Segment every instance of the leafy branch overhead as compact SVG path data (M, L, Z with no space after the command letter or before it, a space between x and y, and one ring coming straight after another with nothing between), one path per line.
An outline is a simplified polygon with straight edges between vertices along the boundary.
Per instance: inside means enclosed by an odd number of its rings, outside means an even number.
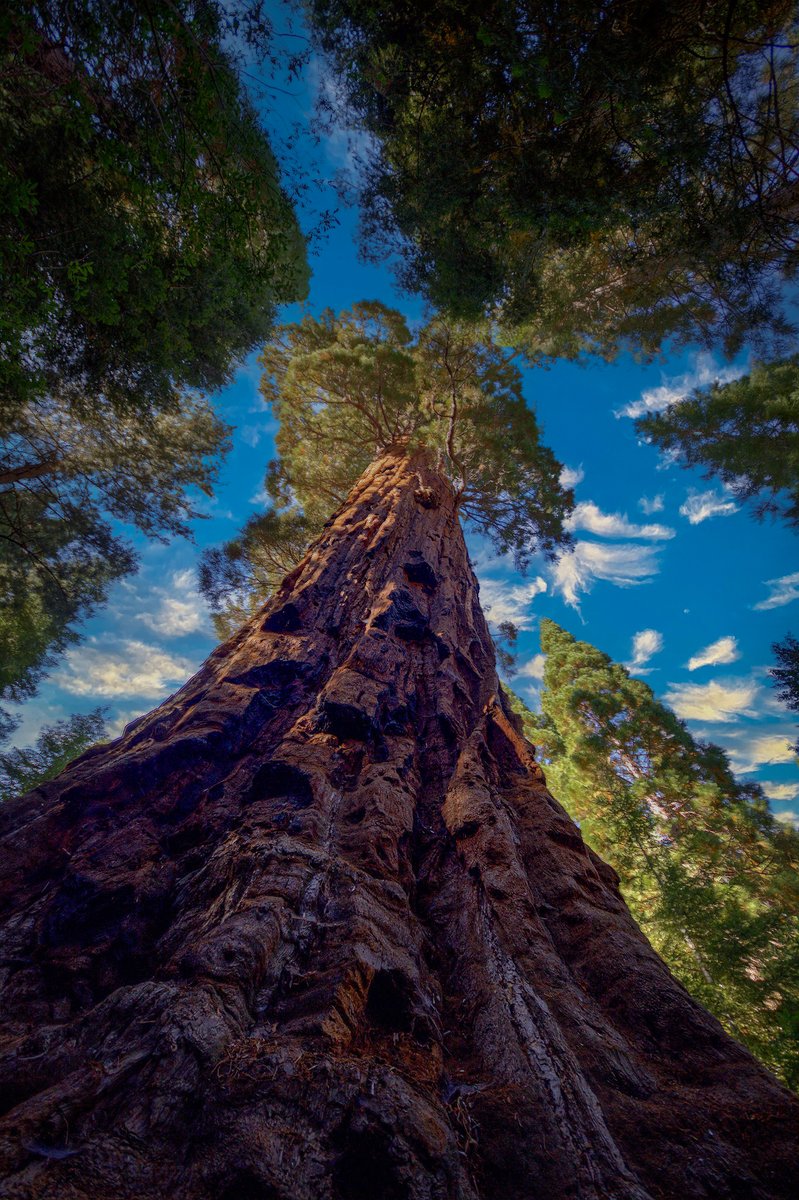
M234 4L229 12L212 0L177 0L169 4L130 3L125 0L39 0L32 4L11 0L0 19L0 141L3 151L0 167L0 335L3 344L1 433L30 399L48 394L67 406L90 406L98 397L119 410L162 408L172 402L176 387L215 388L228 381L232 364L267 335L277 303L302 298L308 287L304 243L267 141L226 45L258 32L254 21L240 23L256 6Z
M700 390L662 412L646 416L636 423L639 431L661 449L674 455L680 465L704 468L706 475L719 477L739 500L753 502L755 516L778 515L794 526L799 526L799 356L754 366L748 377Z
M368 131L372 138L359 181L365 242L378 261L399 250L401 280L442 307L468 317L496 311L508 339L535 359L597 352L610 356L624 343L651 354L668 338L721 340L730 351L746 340L779 341L790 327L779 297L783 281L795 278L799 92L796 81L798 45L795 5L787 0L654 4L644 0L612 0L602 5L543 0L431 0L412 15L403 0L308 0L311 23L337 80L343 111L330 114Z
M344 501L352 485L369 463L389 446L429 446L458 491L460 510L473 528L491 539L500 553L512 553L520 569L537 550L551 555L569 540L563 524L572 506L572 494L559 483L561 466L541 440L536 417L523 398L521 374L504 349L493 341L487 325L466 324L437 315L413 335L401 314L376 302L363 302L336 316L332 311L279 328L264 350L262 392L280 424L275 443L280 458L270 466L265 486L274 508L263 517L251 519L238 539L204 557L203 588L217 611L232 600L243 613L249 611L248 593L253 603L260 603L286 566L286 549L294 553Z

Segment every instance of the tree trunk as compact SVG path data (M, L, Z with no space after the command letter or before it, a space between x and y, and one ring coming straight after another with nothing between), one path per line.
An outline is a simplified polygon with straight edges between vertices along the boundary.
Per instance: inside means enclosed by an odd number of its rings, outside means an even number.
M2 990L0 1196L73 1200L604 1200L788 1198L797 1179L796 1101L695 1003L655 955L628 915L613 872L585 847L575 826L546 790L541 771L499 692L492 649L449 486L424 457L388 453L375 463L273 600L172 698L108 746L91 751L58 778L1 812Z

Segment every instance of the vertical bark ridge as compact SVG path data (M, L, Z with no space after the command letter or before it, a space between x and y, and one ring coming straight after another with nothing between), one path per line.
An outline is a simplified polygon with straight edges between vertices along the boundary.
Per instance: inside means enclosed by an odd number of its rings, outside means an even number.
M276 596L175 695L108 746L89 752L60 777L0 812L0 1110L0 1196L18 1198L177 1200L602 1200L787 1199L797 1174L797 1102L691 999L653 952L625 910L613 872L592 854L554 798L502 697L451 488L427 456L389 452L372 466Z

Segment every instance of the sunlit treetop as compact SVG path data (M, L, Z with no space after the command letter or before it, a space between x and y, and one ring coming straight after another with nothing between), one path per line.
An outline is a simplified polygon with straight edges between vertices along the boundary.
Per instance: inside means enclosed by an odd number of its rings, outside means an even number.
M467 324L435 317L413 334L401 314L377 302L362 302L337 315L332 310L277 329L260 359L265 371L260 390L280 423L275 443L279 456L267 468L265 490L272 507L248 520L238 536L203 555L199 582L213 612L218 634L225 637L259 606L296 562L370 462L388 448L428 448L457 490L460 510L472 527L488 536L501 553L510 552L522 569L537 549L551 555L569 540L563 524L574 503L572 493L560 485L560 465L541 440L537 421L522 397L521 377L508 352L492 341L486 324Z
M354 481L377 455L391 446L430 447L458 490L461 511L477 529L490 536L500 553L511 552L522 567L537 549L549 554L569 539L563 524L573 498L559 483L560 465L541 440L535 416L523 399L520 374L505 350L491 341L487 328L435 317L413 335L401 315L377 302L360 303L337 316L331 311L279 328L260 359L265 369L261 391L281 424L275 440L279 458L267 482L274 498L284 505L296 501L311 521L323 521L345 498Z
M596 352L611 356L622 343L651 354L668 338L720 341L731 352L747 337L768 344L787 332L778 292L795 275L799 89L796 70L798 46L795 5L786 0L653 3L648 0L535 0L437 0L411 9L403 0L308 0L309 18L338 82L325 95L343 97L344 117L372 134L360 183L364 240L377 258L399 251L401 280L423 290L435 305L461 315L499 314L505 337L535 358Z

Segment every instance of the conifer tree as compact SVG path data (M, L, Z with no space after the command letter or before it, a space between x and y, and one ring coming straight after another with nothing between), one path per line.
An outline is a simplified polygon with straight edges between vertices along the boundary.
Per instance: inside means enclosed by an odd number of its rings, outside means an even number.
M6 801L23 794L56 777L69 764L95 743L105 740L105 714L101 707L84 714L73 714L71 717L43 726L33 746L25 749L17 748L0 752L0 801Z
M773 644L772 649L777 659L777 666L771 668L770 673L780 700L794 711L799 712L799 640L789 632L782 641ZM799 756L799 739L793 748Z
M541 645L546 658L540 716L525 712L527 733L540 747L549 785L579 824L588 843L618 871L624 895L643 931L681 981L731 1032L795 1088L799 1083L799 834L775 821L760 787L736 782L721 748L697 742L674 714L656 699L651 689L589 643L578 641L550 620L541 622Z
M219 632L232 632L235 624L263 603L370 462L389 446L430 447L457 489L460 511L473 528L491 537L500 553L510 552L521 567L537 549L549 553L569 540L563 522L571 507L572 494L559 483L560 465L541 440L535 416L523 398L521 375L505 350L493 341L487 324L465 324L436 316L413 337L402 315L378 302L362 302L337 316L330 311L278 329L260 357L264 370L261 392L280 424L276 440L279 456L266 473L266 491L272 502L267 513L250 519L237 539L204 555L200 583L216 615Z
M778 515L794 527L799 526L799 355L755 365L750 374L740 379L711 385L668 407L665 411L642 417L636 427L645 438L673 456L681 466L703 468L707 476L720 479L738 500L752 502L755 516Z
M580 0L433 0L412 17L404 0L308 0L310 19L347 103L346 118L372 135L359 178L366 243L381 260L396 251L404 283L423 290L438 307L471 316L496 313L510 340L533 358L613 351L626 342L649 354L667 338L719 340L730 350L759 336L780 340L788 324L780 295L781 282L796 276L796 170L799 135L796 10L793 0L653 4L646 0L584 3Z
M239 76L236 45L263 56L269 54L271 26L258 3L191 0L152 5L141 0L9 0L0 18L0 198L0 342L0 436L15 428L18 410L35 398L54 397L62 409L102 400L116 411L152 413L171 404L176 388L214 389L228 380L233 364L267 335L278 303L301 298L307 289L305 246L267 138Z

